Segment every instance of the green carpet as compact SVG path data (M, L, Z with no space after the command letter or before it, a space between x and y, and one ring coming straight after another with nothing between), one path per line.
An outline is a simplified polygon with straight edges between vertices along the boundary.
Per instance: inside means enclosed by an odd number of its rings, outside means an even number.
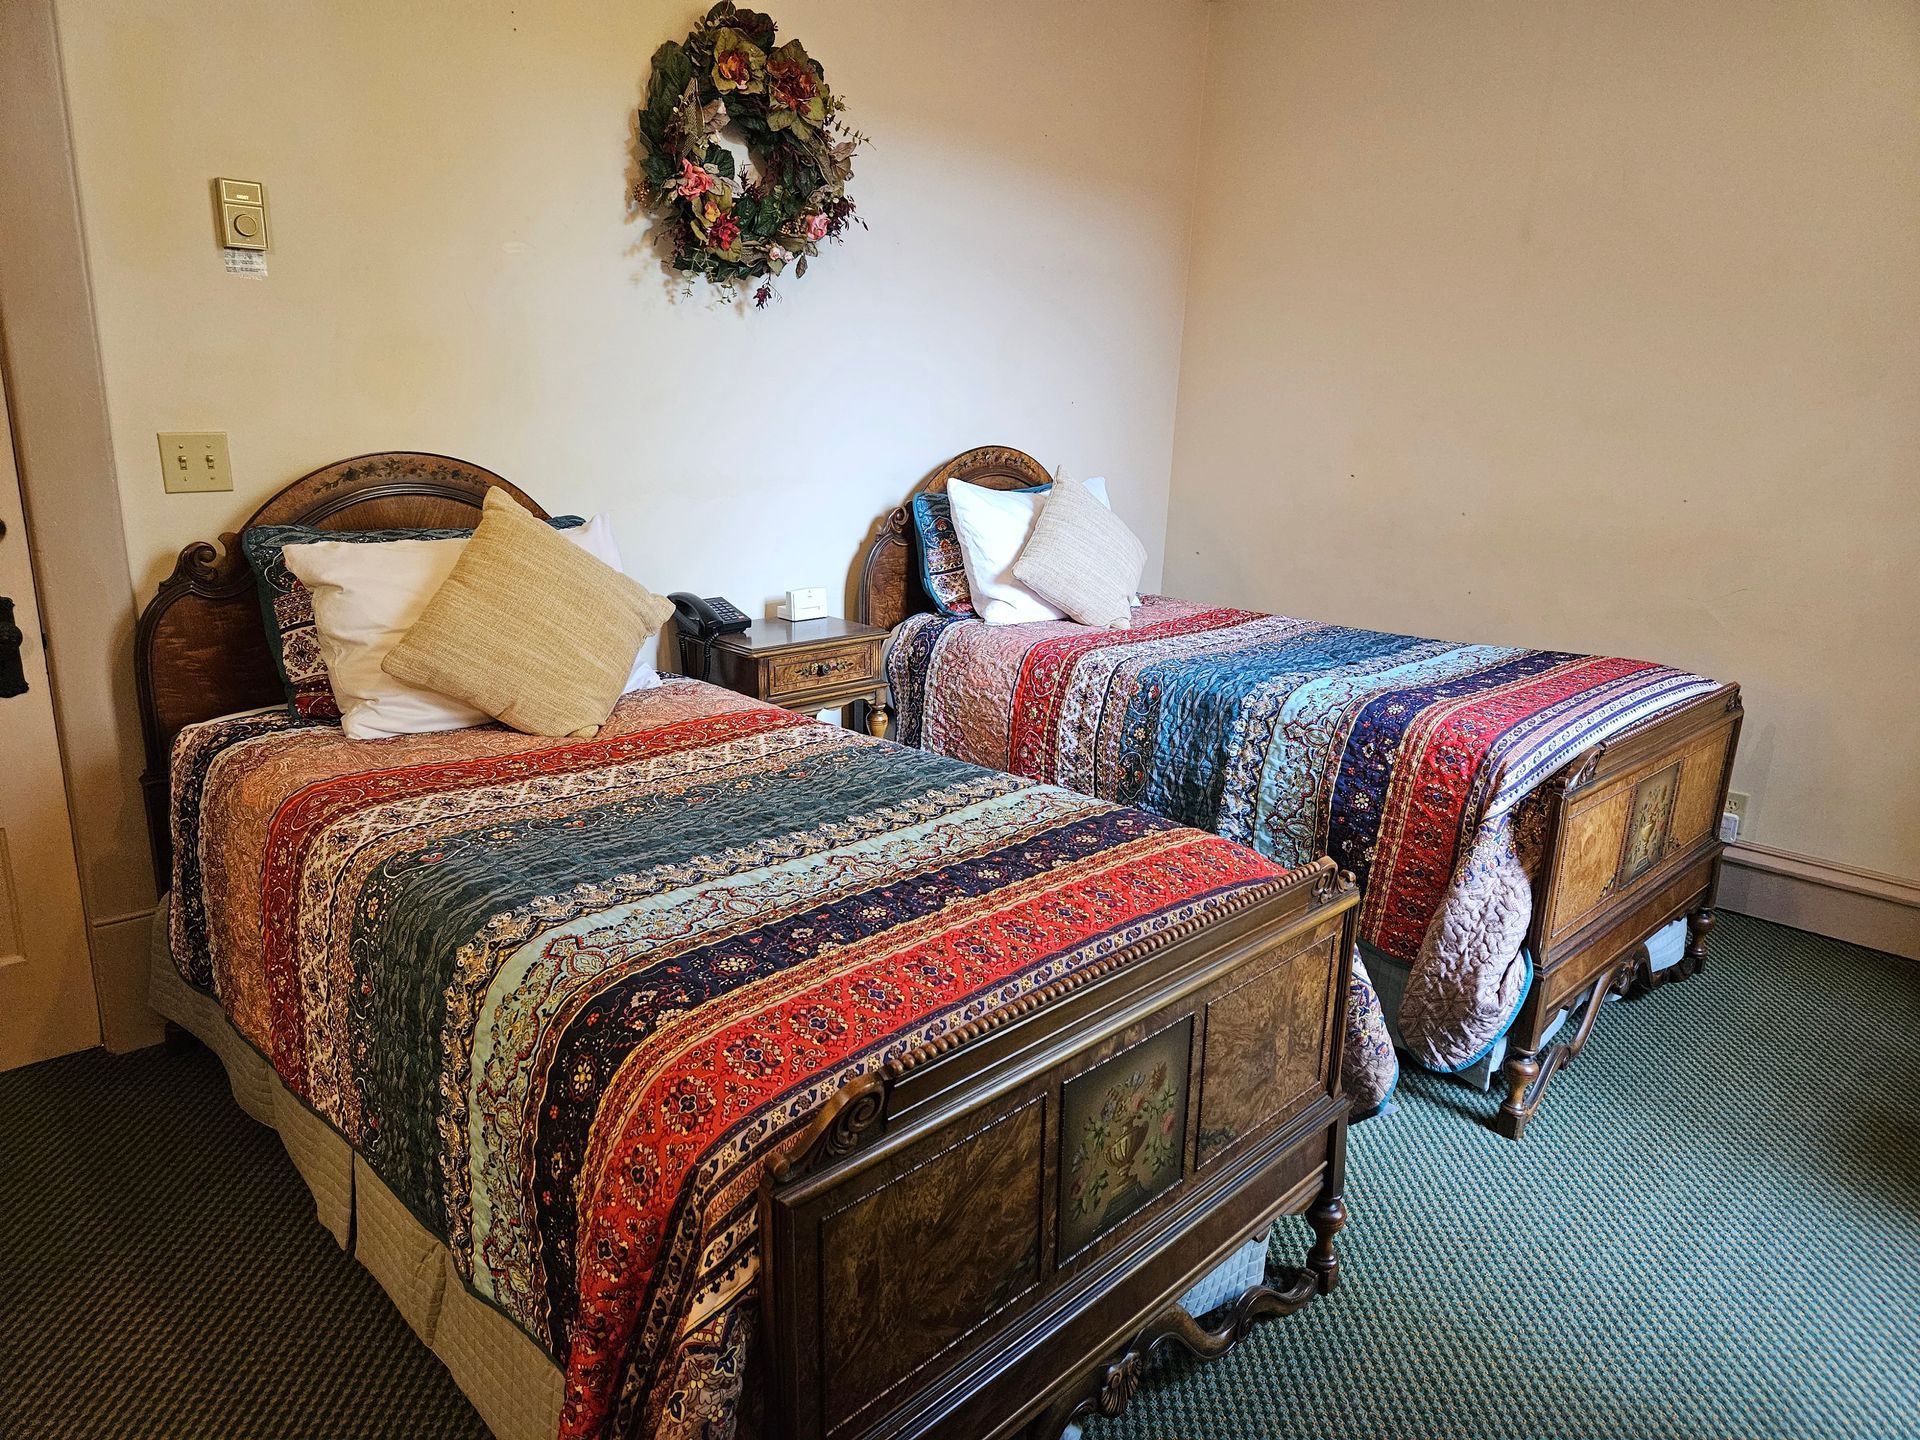
M1342 1287L1297 1316L1262 1323L1234 1355L1207 1367L1164 1358L1125 1418L1089 1427L1089 1440L1212 1440L1290 1436L1497 1440L1507 1437L1920 1437L1920 1127L1912 1109L1920 1073L1920 966L1730 916L1715 931L1707 975L1634 1004L1611 1005L1581 1061L1557 1080L1526 1141L1514 1146L1476 1124L1496 1102L1430 1076L1406 1081L1399 1115L1354 1131ZM96 1051L0 1076L0 1436L425 1437L484 1435L477 1418L367 1277L315 1224L309 1199L274 1137L234 1108L216 1061L198 1048L112 1059ZM1303 1248L1304 1231L1288 1228L1277 1244Z

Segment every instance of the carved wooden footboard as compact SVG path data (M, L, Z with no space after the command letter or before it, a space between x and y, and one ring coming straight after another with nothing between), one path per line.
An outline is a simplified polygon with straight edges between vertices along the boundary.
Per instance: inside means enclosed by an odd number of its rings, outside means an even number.
M1577 1057L1608 994L1617 989L1635 997L1667 979L1684 979L1700 970L1725 846L1718 835L1743 713L1738 689L1730 684L1582 756L1547 783L1547 843L1536 875L1528 946L1535 963L1534 983L1508 1036L1507 1096L1494 1122L1502 1134L1520 1139L1557 1070ZM1681 915L1688 919L1685 957L1656 979L1648 968L1645 940ZM1585 994L1591 996L1571 1037L1542 1049L1543 1033L1553 1016Z
M791 1151L771 1163L763 1189L764 1290L770 1358L769 1433L789 1440L876 1440L880 1437L1055 1437L1077 1412L1117 1413L1134 1392L1147 1355L1169 1341L1206 1356L1225 1352L1256 1315L1294 1310L1335 1284L1348 1103L1338 1088L1345 998L1353 950L1356 889L1324 859L1242 911L1170 940L1151 955L1100 968L843 1088ZM1173 1303L1197 1279L1278 1214L1307 1212L1317 1238L1301 1268L1269 1274L1206 1332Z

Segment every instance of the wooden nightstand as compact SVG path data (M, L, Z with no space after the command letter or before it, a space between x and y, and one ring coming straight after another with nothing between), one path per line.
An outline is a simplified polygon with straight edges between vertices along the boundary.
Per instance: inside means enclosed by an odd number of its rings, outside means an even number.
M868 731L883 736L887 727L886 687L880 658L887 631L839 618L825 617L809 621L756 620L748 631L717 637L711 645L711 682L786 708L808 712L859 703L865 705ZM698 677L702 670L700 647L682 635L683 670Z

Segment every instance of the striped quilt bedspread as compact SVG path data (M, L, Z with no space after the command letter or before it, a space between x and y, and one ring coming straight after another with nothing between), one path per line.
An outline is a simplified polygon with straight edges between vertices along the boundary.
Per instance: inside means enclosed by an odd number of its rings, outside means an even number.
M977 620L917 614L896 629L887 660L901 741L1150 810L1252 846L1287 867L1327 852L1362 883L1361 939L1412 969L1398 1019L1405 1044L1427 1066L1460 1069L1480 1058L1512 1021L1531 978L1523 941L1531 916L1531 871L1540 851L1539 809L1525 803L1543 781L1580 752L1716 688L1716 682L1648 662L1509 647L1462 645L1148 596L1126 631L1097 630L1064 622L989 626Z
M742 1378L756 1319L757 1187L764 1163L847 1080L1112 952L1190 919L1237 906L1283 873L1254 852L1148 814L865 737L688 680L628 695L597 738L551 742L492 727L363 743L278 711L190 726L175 744L173 955L187 981L211 993L293 1092L337 1128L450 1251L471 1286L550 1352L566 1371L563 1435L728 1436L758 1390Z

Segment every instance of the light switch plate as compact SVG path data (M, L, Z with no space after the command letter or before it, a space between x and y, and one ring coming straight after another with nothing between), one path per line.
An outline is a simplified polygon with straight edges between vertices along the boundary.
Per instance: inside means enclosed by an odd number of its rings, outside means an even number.
M232 491L233 485L226 432L159 432L158 439L165 488L168 493L194 493Z

